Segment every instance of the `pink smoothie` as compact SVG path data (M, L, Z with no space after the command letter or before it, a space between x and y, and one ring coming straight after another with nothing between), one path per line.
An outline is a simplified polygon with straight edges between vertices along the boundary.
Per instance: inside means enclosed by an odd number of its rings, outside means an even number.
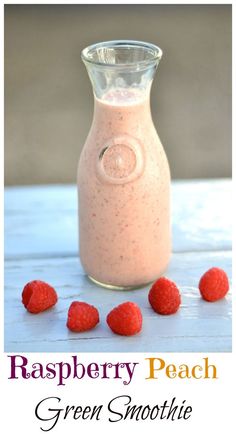
M118 89L107 93L101 100L95 99L95 107L93 123L81 155L78 169L80 238L80 256L82 264L87 274L98 282L109 285L121 287L135 287L152 281L162 274L167 266L170 256L171 249L170 228L170 177L169 168L166 156L152 121L150 109L149 96L137 90Z

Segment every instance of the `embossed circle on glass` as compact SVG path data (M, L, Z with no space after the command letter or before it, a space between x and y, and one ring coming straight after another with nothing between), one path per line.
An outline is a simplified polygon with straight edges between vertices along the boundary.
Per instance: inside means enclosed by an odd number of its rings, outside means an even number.
M121 184L133 181L143 173L144 165L144 157L141 143L136 139L127 135L121 135L112 138L106 143L99 153L97 163L97 175L102 182L106 182L114 184Z

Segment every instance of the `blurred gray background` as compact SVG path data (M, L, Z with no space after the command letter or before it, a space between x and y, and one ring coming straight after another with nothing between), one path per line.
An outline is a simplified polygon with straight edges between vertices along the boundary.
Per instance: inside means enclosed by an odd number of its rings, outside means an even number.
M5 181L7 185L75 182L78 159L92 120L93 106L92 90L85 68L80 59L80 52L87 45L100 41L114 39L135 39L155 43L163 49L164 54L153 84L151 101L154 122L168 157L173 178L191 178L226 177L231 176L231 5L5 5Z

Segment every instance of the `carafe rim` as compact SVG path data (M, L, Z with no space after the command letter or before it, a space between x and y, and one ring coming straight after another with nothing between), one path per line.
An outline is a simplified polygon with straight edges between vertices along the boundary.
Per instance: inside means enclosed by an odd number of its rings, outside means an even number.
M133 69L138 70L152 66L159 63L163 53L162 49L156 45L152 43L142 41L132 40L109 40L92 44L88 46L82 50L81 57L85 64L88 63L97 67L117 69ZM135 55L133 60L125 62L117 62L114 56L111 63L109 60L109 55L107 55L109 49L120 50L118 49L127 49L127 53L130 55L132 49L135 50L143 50L143 53L148 57L142 60L137 60L137 56L136 58ZM94 56L95 53L97 57Z

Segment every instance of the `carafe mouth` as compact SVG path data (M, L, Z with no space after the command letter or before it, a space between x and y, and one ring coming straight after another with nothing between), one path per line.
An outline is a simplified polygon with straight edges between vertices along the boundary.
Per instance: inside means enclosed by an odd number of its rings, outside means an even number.
M162 50L154 44L141 41L129 40L115 40L111 41L108 41L96 43L83 49L81 56L84 62L99 67L115 69L123 69L138 70L145 69L156 64L158 64L162 56Z

